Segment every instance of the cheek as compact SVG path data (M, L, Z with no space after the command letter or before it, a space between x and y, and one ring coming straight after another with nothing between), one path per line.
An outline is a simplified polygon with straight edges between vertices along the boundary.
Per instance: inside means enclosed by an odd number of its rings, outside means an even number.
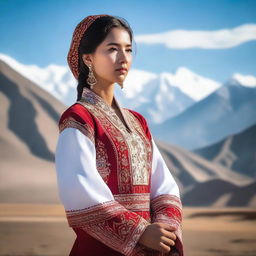
M99 56L98 57L95 61L95 71L98 73L104 73L108 72L114 68L115 61L114 56L112 56L108 54L103 55L103 54Z

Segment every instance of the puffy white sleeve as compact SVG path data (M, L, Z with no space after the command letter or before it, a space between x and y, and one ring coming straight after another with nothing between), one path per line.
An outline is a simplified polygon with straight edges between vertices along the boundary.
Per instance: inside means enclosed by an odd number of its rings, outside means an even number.
M109 188L101 177L99 173L96 169L96 156L95 147L91 140L83 134L78 129L72 128L66 128L60 133L56 149L55 160L59 192L59 196L66 210L71 210L89 207L95 205L114 200L114 198Z
M152 136L153 157L152 162L152 167L151 188L151 199L153 199L158 196L161 195L166 194L178 197L180 197L179 187L178 186L175 180L167 166Z
M111 191L100 175L96 167L96 153L95 146L92 141L79 130L75 128L67 127L59 134L55 156L55 163L58 185L59 197L64 206L69 226L75 228L80 228L109 247L125 255L135 255L137 242L149 223L139 215L134 212L127 210L125 207L115 200ZM113 227L113 221L117 225L124 225L118 228ZM117 233L116 231L126 229L126 232Z
M176 241L175 246L168 255L176 255L183 256L182 235L181 227L182 217L182 204L180 198L180 194L178 186L175 180L167 166L152 136L151 140L152 144L153 153L152 162L151 190L150 196L151 198L150 205L151 203L151 214L152 222L158 222L170 224L170 225L175 227L176 229L175 233L177 237Z

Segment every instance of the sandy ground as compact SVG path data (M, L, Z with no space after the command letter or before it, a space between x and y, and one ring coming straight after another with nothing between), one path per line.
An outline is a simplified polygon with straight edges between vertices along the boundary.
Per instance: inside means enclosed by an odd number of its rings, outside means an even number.
M76 236L67 224L63 207L59 205L12 204L0 204L0 255L11 256L25 255L28 256L59 256L68 255ZM184 208L183 219L183 238L185 249L185 256L252 256L256 255L256 209L242 208L224 208L220 209L204 208Z

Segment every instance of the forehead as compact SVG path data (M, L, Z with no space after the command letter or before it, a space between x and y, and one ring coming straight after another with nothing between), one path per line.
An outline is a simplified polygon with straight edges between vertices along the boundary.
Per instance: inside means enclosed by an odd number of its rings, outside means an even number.
M114 45L118 44L117 45L127 46L131 46L131 41L129 33L124 29L120 28L112 28L105 39L102 43L105 46Z

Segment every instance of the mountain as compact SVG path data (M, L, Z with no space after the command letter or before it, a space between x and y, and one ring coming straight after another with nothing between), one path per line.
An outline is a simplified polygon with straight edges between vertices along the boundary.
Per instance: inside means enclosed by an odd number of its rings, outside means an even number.
M123 105L127 107L135 110L142 114L146 119L153 123L160 123L169 118L181 112L193 104L194 100L181 91L178 87L172 86L167 78L166 74L163 73L158 76L154 78L149 80L143 87L141 91L137 92L136 97L128 99L120 97L120 90L116 90L117 92L116 94L118 99L121 99ZM131 70L130 75L132 76L134 72ZM124 91L123 96L127 93ZM140 72L134 71L138 74ZM130 87L128 85L126 88Z
M1 120L0 124L1 128L0 141L1 148L0 155L0 160L1 164L0 171L0 202L16 202L31 203L29 202L46 203L57 203L58 199L54 166L54 155L58 131L57 121L65 106L53 96L14 70L5 63L0 60L0 84Z
M71 105L76 99L76 81L69 69L68 66L60 66L52 64L44 68L41 68L35 65L24 65L9 56L0 53L0 60L8 65L17 72L52 95L56 98L60 100L64 105Z
M174 74L164 72L158 75L150 72L133 69L130 70L124 83L124 89L121 91L119 86L115 86L115 93L122 106L142 112L151 124L158 124L182 112L197 101L205 97L220 87L219 83L210 79L198 75L184 67L179 67ZM23 65L9 56L0 53L0 59L6 63L18 72L60 100L67 106L72 104L76 99L76 90L77 82L67 66L60 66L52 64L44 68L41 68L35 65Z
M211 161L232 169L237 172L251 177L256 179L256 125L253 125L239 133L232 135L230 135L224 139L210 146L194 150L193 152Z
M123 94L121 95L120 90L115 90L118 97L126 107L134 109L144 115L147 120L149 120L149 124L159 124L170 118L175 116L182 112L186 109L191 106L197 101L205 97L220 87L220 84L214 81L196 74L184 67L181 67L177 69L175 74L163 72L158 75L144 71L134 70L130 71L124 84ZM144 83L137 82L135 78L145 77L147 78ZM127 95L127 99L123 95Z
M201 183L194 187L186 193L183 197L183 201L184 205L189 206L207 206L222 207L227 206L231 207L238 206L255 207L256 203L256 197L255 192L256 182L240 187L229 182L219 179L211 180Z
M1 125L0 144L1 148L0 155L0 203L59 203L54 162L54 156L58 135L58 128L57 123L61 114L67 108L57 98L47 92L2 61L0 61L0 79ZM252 206L256 206L255 193L255 179L238 173L231 169L214 162L209 161L200 156L186 150L178 146L167 144L155 138L156 143L170 171L179 185L184 205L202 205L217 206L221 205ZM199 197L198 194L201 190L205 197ZM210 184L215 190L215 194L210 188ZM229 200L226 199L228 195Z
M253 180L253 179L245 175L240 174L235 172L231 169L225 167L217 163L211 162L196 154L180 147L176 145L166 143L158 139L154 138L163 157L168 167L174 175L183 195L191 188L195 186L200 183L206 182L210 180L216 179L220 179L231 183L238 186L250 184Z
M152 132L158 135L159 139L164 140L170 143L178 145L187 149L192 150L210 145L226 137L231 134L237 133L256 123L256 87L249 87L241 85L237 80L231 79L220 88L202 100L196 103L178 115L170 119L159 125L151 125Z
M171 145L157 139L154 139L167 165L178 185L181 193L183 204L187 206L213 206L217 207L232 206L247 206L256 207L256 192L255 187L256 183L255 179L249 177L238 173L217 163L209 161L194 153L181 148L175 145Z

